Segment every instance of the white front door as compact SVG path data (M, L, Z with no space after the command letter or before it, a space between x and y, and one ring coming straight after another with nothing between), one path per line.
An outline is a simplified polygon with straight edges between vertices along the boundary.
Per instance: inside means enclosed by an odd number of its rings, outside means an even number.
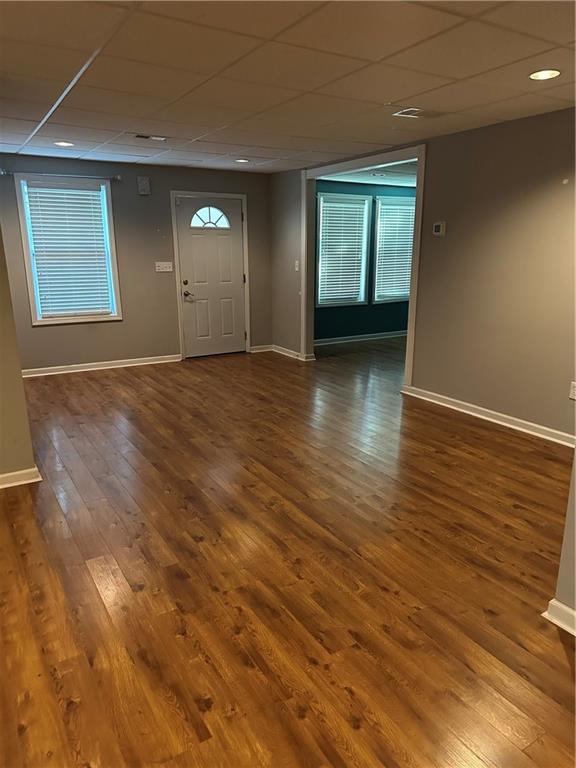
M238 199L181 196L176 198L176 215L179 259L180 263L180 295L185 357L245 351L246 347L245 330L245 312L243 238L242 233L242 202Z

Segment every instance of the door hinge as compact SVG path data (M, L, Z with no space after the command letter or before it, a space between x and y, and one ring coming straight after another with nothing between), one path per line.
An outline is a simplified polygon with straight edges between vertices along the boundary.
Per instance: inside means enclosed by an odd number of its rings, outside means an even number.
M247 339L247 331L244 331L244 337L246 341Z
M244 272L243 277L243 282L245 285L246 281L246 275Z
M241 211L241 220L243 223L244 219L244 213L245 212Z

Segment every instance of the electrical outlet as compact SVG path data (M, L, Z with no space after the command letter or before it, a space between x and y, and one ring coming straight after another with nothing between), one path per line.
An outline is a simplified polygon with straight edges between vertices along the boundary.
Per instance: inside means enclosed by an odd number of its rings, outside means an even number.
M170 261L165 262L156 261L155 264L155 272L173 272L173 263Z
M576 382L572 380L570 387L569 398L573 400L576 400Z

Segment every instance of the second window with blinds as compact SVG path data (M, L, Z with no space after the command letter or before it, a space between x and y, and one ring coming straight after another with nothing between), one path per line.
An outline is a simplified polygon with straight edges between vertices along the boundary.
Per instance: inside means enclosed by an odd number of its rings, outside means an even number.
M318 307L405 301L409 300L414 229L415 201L414 197L386 196L369 196L346 194L320 193L318 197L318 266L316 303Z

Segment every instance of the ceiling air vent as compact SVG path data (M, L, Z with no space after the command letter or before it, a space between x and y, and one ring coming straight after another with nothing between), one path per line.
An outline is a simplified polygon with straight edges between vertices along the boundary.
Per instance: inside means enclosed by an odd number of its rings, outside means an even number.
M154 135L134 134L135 138L139 139L155 141L159 142L163 142L167 140L167 137L164 136Z
M431 110L424 110L413 107L409 107L407 108L401 108L392 115L396 117L407 118L422 118L426 119L435 118L443 115L445 113Z
M405 108L393 113L393 116L407 118L416 118L420 117L421 109L415 108Z

